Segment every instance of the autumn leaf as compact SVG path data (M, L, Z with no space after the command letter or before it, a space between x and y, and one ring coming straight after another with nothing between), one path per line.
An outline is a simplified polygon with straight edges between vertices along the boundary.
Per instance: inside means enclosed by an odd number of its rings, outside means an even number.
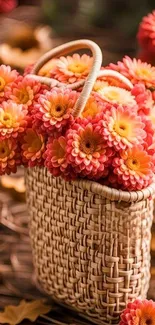
M0 312L0 324L6 324L15 325L21 323L24 319L28 319L33 322L41 315L48 313L51 309L51 306L45 305L43 300L36 300L31 302L27 302L24 300L22 300L18 306L6 306L3 312Z

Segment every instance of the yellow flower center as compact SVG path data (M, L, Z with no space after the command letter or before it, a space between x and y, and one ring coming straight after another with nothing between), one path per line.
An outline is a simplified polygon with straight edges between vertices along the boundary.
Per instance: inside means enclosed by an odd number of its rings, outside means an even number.
M9 113L5 113L1 116L0 121L5 127L10 128L12 127L13 123L13 118L11 114Z
M5 143L1 143L0 146L0 159L2 159L6 158L9 154L9 149L6 145Z
M149 69L144 67L142 68L138 68L136 71L136 72L139 77L146 78L151 78L152 74L150 70L147 70Z
M6 83L5 84L5 80L1 77L0 78L0 91L3 91Z
M114 131L122 137L126 137L124 138L128 137L130 129L130 125L125 121L119 121L115 122L115 123L113 127Z
M68 70L74 73L78 73L82 74L86 69L86 65L80 62L76 62L78 63L73 63L68 66Z
M127 165L129 169L136 171L139 170L140 166L140 164L138 160L134 157L130 157L132 158L128 158L126 161L126 165Z
M29 100L29 93L24 89L23 89L19 91L18 94L18 102L21 104L26 104Z
M67 105L60 105L62 104L56 105L52 103L51 104L50 112L51 116L58 118L59 118L64 115L65 112L67 107L65 106Z
M120 96L119 92L118 92L114 90L109 90L108 92L103 95L109 100L114 100L119 101L120 100Z

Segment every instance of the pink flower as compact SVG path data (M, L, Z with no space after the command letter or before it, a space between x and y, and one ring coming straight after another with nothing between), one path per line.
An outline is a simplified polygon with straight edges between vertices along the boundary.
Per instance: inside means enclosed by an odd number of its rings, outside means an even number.
M148 14L147 16L143 17L142 22L140 23L138 32L137 37L139 44L142 48L147 49L148 52L153 53L155 54L155 9L153 12Z
M76 53L77 54L73 54L73 56L61 57L60 58L57 62L56 68L51 75L51 77L53 77L58 80L64 83L73 83L79 80L85 79L88 75L89 72L92 65L93 59L89 56L85 54L84 53L81 57L80 55Z
M66 144L66 138L62 136L61 136L56 139L50 138L49 138L45 153L44 155L45 159L45 165L52 174L56 177L61 176L66 179L74 179L76 175L72 168L69 164L67 159Z
M112 107L110 111L106 111L103 115L103 120L101 120L98 124L100 128L100 131L104 139L107 143L109 147L113 147L116 151L118 150L125 149L129 147L131 147L136 144L142 143L144 139L146 136L145 131L143 130L145 126L142 122L140 117L137 114L136 110L127 107L121 106L113 107Z
M67 148L68 160L78 175L79 173L81 177L87 177L93 179L98 179L107 175L108 171L107 167L110 163L110 158L113 152L108 148L106 143L103 138L98 131L98 127L96 123L92 123L88 120L79 118L70 128L67 132L66 136L67 142Z
M0 175L5 174L5 173L10 174L11 172L15 173L17 171L17 167L21 162L18 147L17 140L13 139L14 138L10 138L8 139L4 139L0 141Z
M120 183L120 188L130 191L136 190L140 190L147 187L152 182L154 174L153 171L153 158L145 151L143 147L139 145L140 146L135 146L126 150L127 151L121 151L119 156L115 158L114 157L112 165L113 165L114 170L113 171L116 176L117 176L117 181L119 185Z
M12 11L17 5L17 1L15 0L0 0L0 13L6 13Z
M125 76L129 79L130 79L133 84L135 84L139 82L143 83L147 88L155 87L155 67L154 67L149 64L145 62L143 62L139 59L134 59L136 58L131 59L130 57L126 56L125 56L122 61L118 61L117 64L115 64L111 63L109 66L110 69L115 70L119 72Z
M144 300L142 301L137 299L132 303L128 303L127 307L123 312L121 316L121 318L120 325L149 325L147 324L155 325L155 302L154 302L151 300Z
M6 99L6 94L9 86L16 80L17 80L18 74L16 70L11 70L11 67L9 66L1 65L0 68L0 102L1 102Z
M0 136L1 138L6 137L11 137L9 136L16 137L17 137L18 133L24 132L25 129L27 125L27 110L21 105L17 105L16 103L9 101L8 102L4 102L1 104L0 105Z
M138 113L140 114L147 115L149 114L152 107L153 107L153 103L152 94L150 90L146 89L144 84L138 83L139 84L135 84L135 85L131 91L131 93L135 98L136 101L138 105Z
M9 87L8 88L7 96L14 102L18 104L22 104L25 108L27 108L31 109L32 107L37 101L38 96L43 93L43 92L46 88L47 87L40 84L40 83L32 79L28 78L23 78L18 81L20 82L11 83L13 84Z
M43 164L43 154L45 150L45 138L35 130L31 128L27 129L25 134L22 140L22 146L21 144L22 153L22 157L23 163L29 166L29 167L33 167L37 165L42 166Z
M44 131L46 133L51 134L51 132L62 132L62 129L72 120L72 116L71 113L77 99L77 93L78 92L67 89L61 88L54 88L50 91L48 91L44 94L40 96L38 100L38 104L34 105L34 108L32 113L33 115L34 124L38 130Z

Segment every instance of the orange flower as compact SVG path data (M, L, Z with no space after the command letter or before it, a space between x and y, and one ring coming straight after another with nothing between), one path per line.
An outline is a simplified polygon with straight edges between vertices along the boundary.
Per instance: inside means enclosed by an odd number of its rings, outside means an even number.
M90 116L90 117L95 118L96 115L102 111L103 107L102 103L101 102L96 100L95 96L90 96L85 107L83 112L82 113L82 117L86 118Z
M13 137L17 137L18 133L18 132L22 132L24 131L27 124L27 110L22 107L24 106L20 105L17 105L17 104L10 101L6 102L3 102L0 107L0 136L3 137L9 137L12 135Z
M19 166L20 161L19 156L17 143L18 142L11 138L9 139L5 139L0 141L0 175L5 174L5 173L9 174L12 172L16 172L16 168L18 164Z
M115 70L119 72L125 76L129 79L130 79L133 84L135 84L139 82L143 83L147 88L154 88L155 86L155 67L154 67L149 64L145 62L143 62L139 59L131 59L130 57L126 56L125 56L122 61L118 61L117 64L110 63L109 68Z
M5 99L8 85L9 85L17 79L18 75L17 71L16 70L12 70L11 72L11 67L9 66L1 65L0 68L0 102L1 102Z
M63 127L67 125L72 118L71 112L74 105L77 99L78 95L76 91L73 91L69 89L59 88L54 88L50 90L52 91L48 91L44 94L39 96L38 100L38 104L34 105L34 108L32 114L33 114L34 124L38 130L44 131L46 133L50 134L54 131L61 132Z
M140 116L138 116L136 110L135 112L130 109L130 108L122 106L115 106L117 107L112 107L110 111L106 111L106 112L107 113L103 114L103 118L99 123L101 127L101 133L103 136L105 141L107 141L108 146L113 147L114 147L116 151L122 149L127 149L125 148L131 147L136 144L142 143L146 135L145 131L143 130L145 125L142 122Z
M28 163L28 166L32 167L37 165L41 165L43 160L43 155L45 147L45 140L43 136L33 129L31 128L26 130L26 134L23 138L21 149L22 147L22 153L23 161L24 163Z
M55 72L50 76L52 76L60 81L65 83L70 82L68 83L73 83L79 80L84 79L87 77L89 72L92 65L93 59L89 56L85 54L84 54L81 56L77 53L72 56L62 57L57 61L57 68Z
M118 184L121 184L121 187L126 190L132 191L133 190L140 190L147 187L152 182L154 174L153 171L153 161L151 156L146 152L142 146L134 146L133 148L129 148L128 150L120 152L120 156L117 157L113 159L114 174L117 175Z
M142 301L137 299L135 302L131 303L128 304L126 309L123 312L121 316L121 318L120 325L155 325L155 302L146 300Z
M30 108L35 102L37 100L38 94L40 94L44 88L41 84L32 79L28 78L23 78L23 79L16 83L13 83L9 88L7 95L12 101L18 104L22 104L25 108Z
M41 76L50 77L51 77L51 74L54 73L55 69L57 65L58 60L57 59L53 59L49 61L40 69L38 74Z

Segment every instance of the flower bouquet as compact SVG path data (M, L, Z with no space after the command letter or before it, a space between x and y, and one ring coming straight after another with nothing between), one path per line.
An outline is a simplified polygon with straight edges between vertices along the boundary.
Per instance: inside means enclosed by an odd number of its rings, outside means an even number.
M0 66L0 174L16 172L17 166L23 165L26 170L27 199L30 213L30 229L35 267L37 278L43 289L55 299L85 314L99 324L117 324L121 313L127 303L139 298L145 298L148 290L150 273L150 242L153 213L153 196L155 189L154 179L155 151L154 101L150 86L154 79L155 68L135 59L125 58L116 65L112 64L107 67L101 67L102 55L98 46L90 40L80 40L63 45L47 53L34 65L29 66L25 71L24 76L20 76L17 72L4 65ZM71 56L64 55L82 48L89 48L92 52L92 57L75 53ZM144 81L139 79L138 75L143 75Z

